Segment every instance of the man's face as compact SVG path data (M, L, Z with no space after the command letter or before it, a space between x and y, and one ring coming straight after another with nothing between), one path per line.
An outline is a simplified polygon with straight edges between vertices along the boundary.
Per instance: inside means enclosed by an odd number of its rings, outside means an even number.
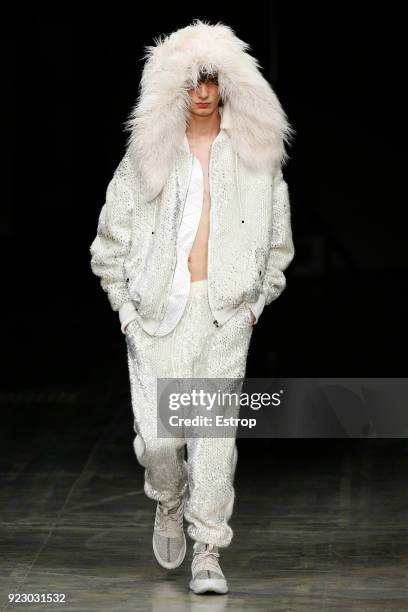
M193 115L200 116L210 116L218 107L220 99L218 83L218 80L216 76L208 76L207 78L200 80L196 89L190 89L188 92L191 99L191 106L190 111Z

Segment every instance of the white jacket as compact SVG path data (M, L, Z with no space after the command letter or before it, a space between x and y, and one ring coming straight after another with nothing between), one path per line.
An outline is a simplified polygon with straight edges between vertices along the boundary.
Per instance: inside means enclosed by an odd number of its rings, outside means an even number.
M194 88L199 70L204 66L209 71L216 66L222 105L220 109L222 137L212 142L209 169L209 184L211 200L208 254L208 295L215 326L224 324L243 301L258 305L258 312L279 296L286 284L284 271L294 257L288 188L281 167L287 158L283 142L289 140L293 132L274 92L258 70L255 60L244 51L245 46L226 25L211 26L197 20L195 24L174 33L149 51L141 82L141 94L128 122L131 134L127 148L107 188L105 203L100 213L96 236L90 247L92 271L98 276L114 310L119 311L122 329L135 309L141 318L163 321L171 294L177 262L177 242L195 158L185 147L185 132L188 116L187 85Z
M197 231L202 211L204 192L204 178L200 160L194 156L188 191L184 206L181 224L178 230L176 264L171 288L164 317L161 321L140 316L132 301L126 302L119 310L122 333L125 333L126 326L134 319L138 320L139 324L148 334L161 336L165 335L174 329L182 316L188 301L191 279L188 264L188 259ZM261 293L256 303L247 303L255 317L254 325L257 323L264 307L264 297ZM217 136L216 141L227 138L226 134L222 129ZM187 136L185 136L184 145L186 152L190 152Z

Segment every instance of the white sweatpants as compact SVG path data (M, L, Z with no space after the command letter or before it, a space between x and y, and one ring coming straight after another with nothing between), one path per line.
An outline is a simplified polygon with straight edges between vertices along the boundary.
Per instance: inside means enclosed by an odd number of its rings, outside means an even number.
M139 463L145 467L144 489L147 496L155 501L172 502L184 494L186 500L185 517L189 524L187 532L192 539L226 548L230 543L234 533L228 523L232 513L235 495L233 484L237 460L237 450L235 437L165 438L157 436L157 378L243 378L245 374L248 349L253 329L249 308L243 303L233 317L219 327L215 327L208 301L207 280L192 282L188 302L180 321L172 332L163 336L152 336L143 330L137 320L130 322L126 335L128 362L135 433L134 448ZM187 462L185 458L185 445L187 445Z

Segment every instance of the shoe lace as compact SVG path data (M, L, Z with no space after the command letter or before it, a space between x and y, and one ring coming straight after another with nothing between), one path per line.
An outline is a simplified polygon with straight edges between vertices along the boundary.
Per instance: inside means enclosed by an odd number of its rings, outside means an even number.
M194 553L194 557L192 563L192 568L194 573L203 570L207 570L214 571L220 573L220 567L218 561L219 556L220 558L220 553L207 546L207 549L203 551L199 551Z
M167 531L173 529L175 530L182 525L183 515L183 504L181 501L179 504L171 508L168 508L160 503L158 504L159 512L157 513L156 526L159 530Z

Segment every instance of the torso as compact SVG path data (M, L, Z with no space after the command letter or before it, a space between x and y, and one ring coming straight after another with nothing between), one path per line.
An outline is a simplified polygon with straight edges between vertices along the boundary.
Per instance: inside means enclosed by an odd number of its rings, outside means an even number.
M197 144L189 143L191 153L199 159L202 167L204 180L203 189L203 200L202 211L195 239L190 252L188 260L188 265L192 281L207 279L208 273L207 260L208 262L208 242L210 222L210 205L211 207L209 188L209 179L208 174L211 143Z

